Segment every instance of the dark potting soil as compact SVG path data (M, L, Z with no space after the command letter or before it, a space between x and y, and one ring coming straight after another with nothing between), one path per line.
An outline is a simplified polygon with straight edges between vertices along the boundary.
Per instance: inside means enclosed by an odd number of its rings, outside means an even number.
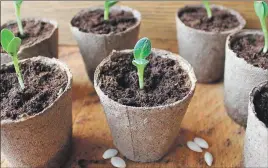
M248 35L241 37L234 40L233 41L231 44L231 49L236 53L239 58L243 58L244 60L250 64L251 64L256 67L259 67L264 69L268 69L268 53L264 53L262 52L264 45L264 37L260 35Z
M261 91L260 93L256 94L255 98L254 99L254 104L257 115L257 116L266 126L268 129L268 83Z
M189 93L191 85L190 80L188 75L181 67L178 62L171 59L162 58L158 55L152 55L152 54L148 57L150 62L145 69L144 82L145 85L143 90L139 89L138 79L136 67L132 63L133 58L133 54L120 53L120 57L113 58L102 67L99 77L99 81L101 90L110 98L124 105L139 107L152 107L154 106L170 104L182 99Z
M205 9L206 8L196 7L185 7L178 15L178 16L184 24L195 29L197 29L212 32L221 32L229 30L239 26L239 22L235 15L233 15L227 11L218 9L212 9L212 17L210 18L207 17L207 13Z
M51 24L46 22L40 21L31 20L29 21L22 21L23 28L24 32L24 36L21 36L18 28L17 23L10 24L8 25L3 25L5 26L1 27L1 30L5 28L6 28L13 32L16 37L20 37L22 40L22 45L27 46L29 46L50 36L54 28L55 27ZM2 51L2 46L1 48L1 53Z
M58 96L60 90L63 92L66 87L67 83L67 76L62 70L55 66L54 67L42 64L40 61L32 62L33 61L28 61L20 64L22 74L24 78L25 89L21 91L16 75L15 70L13 66L9 67L1 67L0 74L0 98L1 120L10 119L14 120L18 119L25 114L29 115L33 115L38 113L48 106L53 103Z
M131 12L122 11L118 12L112 11L109 15L109 20L105 21L104 18L104 11L100 9L98 9L99 10L85 12L83 15L78 15L73 18L71 22L72 26L79 28L80 31L85 32L89 32L97 34L102 34L117 33L122 32L133 26L137 21L137 20L133 15Z

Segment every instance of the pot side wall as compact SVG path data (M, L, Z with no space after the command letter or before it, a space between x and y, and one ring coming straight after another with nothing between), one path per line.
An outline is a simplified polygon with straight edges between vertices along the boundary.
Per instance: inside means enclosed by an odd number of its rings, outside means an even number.
M226 42L226 59L225 64L224 87L224 100L228 115L236 122L241 125L245 127L247 123L248 109L249 94L252 89L253 88L260 83L268 79L268 71L261 68L255 67L253 65L249 64L242 58L238 58L236 53L234 53L230 47L230 44L233 39L250 34L258 34L262 35L262 32L257 30L243 30L235 34L229 36Z
M248 109L248 117L246 133L245 137L244 150L244 166L247 167L268 167L268 129L264 124L264 123L260 121L256 115L255 108L253 102L254 97L260 90L259 88L255 88L252 93L250 99Z

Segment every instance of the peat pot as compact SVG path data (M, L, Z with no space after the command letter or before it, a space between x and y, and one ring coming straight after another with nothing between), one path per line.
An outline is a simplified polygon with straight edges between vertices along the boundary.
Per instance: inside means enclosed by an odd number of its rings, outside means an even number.
M68 80L65 89L61 90L54 102L46 107L40 112L32 115L26 115L27 111L19 118L15 120L7 119L1 120L1 152L10 167L45 167L56 168L61 166L67 159L71 149L72 129L72 100L71 96L72 76L70 71L67 66L56 59L53 59L39 56L33 58L21 60L20 63L25 63L27 64L31 62L39 61L43 64L49 66L58 66L66 75ZM11 62L7 64L2 64L1 69L6 67L13 66Z
M187 60L193 66L198 82L203 83L207 83L216 82L222 79L224 71L225 49L225 42L228 35L232 33L240 30L244 28L246 22L242 16L237 12L231 9L226 8L222 6L212 5L211 6L212 9L218 9L227 11L236 17L239 23L237 27L229 30L220 32L206 31L200 29L196 29L186 25L180 18L179 15L183 12L188 8L199 8L204 6L198 5L194 6L187 6L178 10L176 14L176 21L177 35L179 54Z
M137 20L135 24L122 32L105 34L98 34L90 32L85 32L81 31L78 27L73 26L72 23L70 25L72 33L77 42L82 56L85 64L86 70L90 80L93 82L94 80L94 72L97 66L104 58L108 56L110 52L114 49L116 50L129 49L134 47L138 39L140 25L141 23L141 13L136 10L123 6L115 6L110 9L110 12L116 11L118 12L123 10L124 11L131 12ZM86 10L82 10L74 16L72 20L77 17L82 16L89 11L102 10L104 9L101 7L92 7Z
M18 53L18 58L21 59L31 58L32 57L41 55L46 57L53 58L58 58L58 23L55 21L42 18L43 19L35 18L25 18L27 19L22 19L22 20L24 31L26 35L26 38L21 37L22 41L22 44ZM18 32L17 23L16 21L10 21L2 25L1 24L1 29L6 28L12 31L16 35L14 36L18 36ZM10 59L4 57L2 58L1 56L1 64L5 63L10 62ZM43 27L43 29L41 29L39 24L37 23L46 23L46 26L50 25L48 26L50 27ZM31 39L27 37L29 34L33 35ZM28 24L31 23L31 25ZM41 32L39 31L42 30Z
M254 103L256 100L256 98L264 87L266 84L266 88L268 88L268 81L266 81L266 82L253 89L253 90L250 95L249 105L248 110L248 117L246 133L244 147L244 166L247 167L268 167L268 130L267 125L257 116L260 116L260 111L257 111L256 107L255 107ZM268 113L268 111L267 110L266 113L266 117Z
M196 80L193 69L189 63L181 57L175 54L162 50L156 49L152 49L152 54L164 58L166 58L178 61L183 70L188 74L189 78L188 82L189 84L189 92L180 100L173 103L151 107L139 107L124 105L113 100L104 93L100 87L102 84L99 80L100 73L105 63L109 62L113 59L133 52L133 50L114 51L100 63L95 72L94 81L94 86L105 112L107 121L109 125L112 135L114 144L120 152L130 160L138 162L152 162L161 159L168 151L175 141L179 133L180 126L187 109L195 90Z
M258 67L254 66L243 59L238 57L236 53L231 49L231 45L233 41L244 36L249 35L263 35L262 31L256 30L242 30L242 31L232 34L227 38L226 45L226 58L225 63L224 86L224 96L225 106L227 110L228 114L234 121L243 126L246 127L247 122L248 110L249 93L255 86L264 81L268 80L268 70Z

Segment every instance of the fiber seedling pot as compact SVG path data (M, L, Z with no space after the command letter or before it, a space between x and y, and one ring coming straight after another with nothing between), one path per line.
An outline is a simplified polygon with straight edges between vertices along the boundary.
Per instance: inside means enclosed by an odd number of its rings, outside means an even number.
M106 115L107 120L113 137L114 144L122 154L132 161L143 162L152 162L160 159L166 154L175 141L175 140L179 134L180 125L182 121L195 90L196 78L193 69L189 63L181 57L175 54L162 50L156 49L152 49L152 53L160 57L174 60L178 62L184 71L188 74L189 78L188 82L189 86L189 92L180 100L173 103L151 107L139 107L124 105L113 100L106 95L102 90L100 86L102 85L99 80L99 76L103 66L108 62L117 57L122 57L122 54L129 54L133 52L132 50L113 51L108 57L104 59L96 69L94 79L94 86L96 91L99 96ZM117 65L121 67L125 65Z
M6 119L2 120L2 114L1 117L1 152L8 163L8 166L13 167L60 167L67 159L71 149L72 127L72 100L71 96L72 76L67 66L59 61L54 59L39 56L29 59L21 60L20 64L24 63L28 64L32 62L40 61L44 65L51 66L56 66L60 68L60 70L66 74L67 83L65 89L62 89L58 94L58 96L52 104L50 104L41 111L32 115L27 115L27 111L19 118L15 120L11 119ZM12 62L7 64L2 64L1 69L12 66Z
M21 37L22 41L22 44L18 53L19 60L20 59L24 59L29 58L40 55L51 58L58 58L58 25L56 21L42 18L43 19L35 18L25 18L27 19L22 19L22 21L24 29L25 29L25 22L27 23L34 22L34 24L28 27L27 25L27 31L24 30L27 36L30 32L37 35L31 39L27 38ZM16 21L10 21L2 25L1 24L1 29L6 28L12 31L17 36L18 32L17 23ZM38 28L35 29L34 27L39 27L34 25L39 22L43 22L50 25L50 29L46 30L46 28L43 28L47 31L41 31L41 36L39 33ZM1 64L6 63L7 58L2 58L1 56Z
M248 109L248 117L246 133L245 139L244 150L244 166L247 167L268 167L268 129L264 122L258 117L260 115L256 108L255 104L256 102L255 100L257 95L260 94L261 90L263 89L265 85L268 86L268 81L266 81L266 82L253 89L253 90L250 95L250 97ZM267 110L266 113L266 117L268 113L268 111Z
M252 89L253 88L260 83L268 79L268 70L258 67L253 66L253 65L246 62L243 58L239 58L235 52L231 48L231 43L235 40L244 36L252 34L253 35L263 35L262 31L256 30L242 30L242 31L232 34L227 38L226 45L226 57L225 64L224 87L224 96L225 106L227 110L229 116L236 122L241 125L245 127L247 123L249 94Z
M179 54L187 60L193 66L198 82L203 83L208 83L215 82L219 80L223 77L224 68L225 52L225 42L228 35L232 33L240 30L244 28L246 22L242 16L237 12L231 9L226 8L222 6L212 5L211 6L212 9L218 9L227 11L236 17L239 23L238 27L225 31L219 32L207 31L196 29L186 25L180 18L179 16L182 12L186 10L187 7L196 8L204 7L200 5L196 5L194 6L187 6L178 10L176 14L176 23L178 44Z
M133 48L137 41L138 40L139 30L141 22L141 13L136 10L123 6L115 6L110 9L110 12L116 11L120 11L125 10L123 11L131 12L137 20L135 24L122 32L105 34L99 34L88 32L82 32L79 28L74 26L70 23L72 33L77 42L86 67L87 73L90 79L93 83L94 79L94 72L97 66L104 58L108 56L113 49L117 50L128 49ZM93 11L100 9L104 9L101 7L92 7L86 10L82 10L77 14L76 14L72 20L76 17L84 15L86 12Z

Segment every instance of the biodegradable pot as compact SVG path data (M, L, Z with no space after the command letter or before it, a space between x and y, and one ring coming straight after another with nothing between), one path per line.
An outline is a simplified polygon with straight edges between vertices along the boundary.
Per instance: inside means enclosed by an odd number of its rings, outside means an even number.
M41 21L52 24L53 25L53 29L48 37L41 39L37 40L30 44L21 45L20 49L18 53L18 57L19 59L23 59L30 58L34 56L38 56L40 55L51 58L58 58L58 26L57 22L53 20L32 18L25 18L27 19L22 19L22 21L30 21L32 20ZM16 21L10 21L2 25L0 26L2 27L6 27L11 24L17 24ZM2 57L1 58L1 63L7 63L11 61L5 61L9 59Z
M132 12L134 16L137 20L136 24L124 31L119 33L102 34L86 33L79 30L79 28L75 27L70 24L72 33L77 42L82 56L84 61L89 78L93 83L94 79L94 72L97 66L104 58L108 56L113 49L118 50L134 48L135 45L138 39L140 25L141 23L141 13L136 10L123 6L115 6L110 9L110 11L123 11L121 10ZM83 15L85 12L92 11L99 9L104 9L101 7L92 7L86 10L82 10L75 16Z
M143 162L152 162L160 159L166 154L175 141L175 140L179 134L180 125L188 106L195 91L196 79L193 69L189 63L181 57L175 54L163 50L153 49L152 51L165 58L169 58L178 61L184 70L188 73L191 84L191 88L188 94L181 100L167 105L152 107L135 107L123 105L109 98L100 88L100 84L98 80L101 67L107 62L117 55L115 50L108 56L110 57L104 59L96 69L94 79L94 86L97 93L103 106L110 129L114 140L114 144L122 154L132 161ZM132 50L123 50L122 53L128 53L133 52Z
M221 32L209 32L202 30L195 29L187 26L181 21L178 15L185 10L185 7L178 10L176 14L176 20L177 36L178 42L179 54L187 60L193 66L198 82L203 83L208 83L215 82L219 80L223 77L224 70L225 50L225 42L228 35L234 32L236 32L244 28L246 22L242 16L237 12L233 10L220 6L215 5L211 5L211 8L216 8L221 10L225 10L231 13L232 15L236 16L239 22L239 26L230 30ZM188 6L191 7L204 7L201 5L196 5L194 6Z
M268 84L268 80L266 82L253 89L253 90L250 95L250 97L248 109L248 117L246 133L244 147L244 166L247 167L268 167L268 129L265 125L257 116L257 112L255 111L255 107L253 102L256 95L260 93L262 87Z
M253 87L264 81L268 79L268 71L261 68L256 67L248 63L242 58L238 58L237 54L232 50L230 46L233 41L240 37L250 34L263 35L262 31L256 30L242 30L242 31L232 34L227 38L226 45L226 57L225 64L224 87L224 96L225 106L227 110L228 114L234 121L243 126L246 127L247 122L249 94Z
M51 66L58 66L67 74L68 82L66 88L58 98L54 102L54 103L45 108L42 112L31 116L27 116L17 120L1 120L1 152L6 160L8 161L10 167L60 167L67 159L71 149L72 129L72 100L71 96L72 76L67 66L56 59L52 59L44 57L35 57L30 59L32 61L36 61L41 60L43 64ZM9 63L1 65L1 67L13 65ZM20 61L21 62L28 61L29 59Z

